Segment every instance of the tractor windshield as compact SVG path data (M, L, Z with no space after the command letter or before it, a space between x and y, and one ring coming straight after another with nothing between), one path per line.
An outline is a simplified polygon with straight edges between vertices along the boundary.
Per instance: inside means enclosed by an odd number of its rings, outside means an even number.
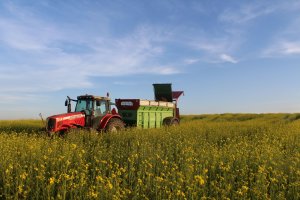
M75 108L75 112L80 112L84 110L92 111L93 107L93 101L89 99L81 99L83 100L78 100Z

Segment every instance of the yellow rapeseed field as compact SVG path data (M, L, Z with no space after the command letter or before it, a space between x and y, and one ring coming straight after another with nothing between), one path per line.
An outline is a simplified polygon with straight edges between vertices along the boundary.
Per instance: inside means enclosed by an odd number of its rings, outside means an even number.
M299 114L276 114L260 115L224 114L216 115L184 116L180 126L157 129L130 129L116 133L101 133L81 131L73 131L63 138L50 138L46 136L39 130L42 126L41 122L33 120L11 121L0 121L0 199L300 199L300 125Z

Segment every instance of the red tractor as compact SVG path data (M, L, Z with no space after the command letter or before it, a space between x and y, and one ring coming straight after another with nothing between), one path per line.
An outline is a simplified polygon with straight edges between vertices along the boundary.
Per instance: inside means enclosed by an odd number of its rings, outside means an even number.
M78 128L82 128L95 129L99 131L103 130L106 131L117 131L124 128L124 124L120 116L115 109L111 109L112 104L109 97L102 97L90 95L82 95L77 97L77 100L67 97L65 104L68 109L67 113L63 114L56 115L48 117L46 121L46 129L49 135L57 134L62 135L66 132L71 129ZM71 113L71 101L76 102L75 111Z

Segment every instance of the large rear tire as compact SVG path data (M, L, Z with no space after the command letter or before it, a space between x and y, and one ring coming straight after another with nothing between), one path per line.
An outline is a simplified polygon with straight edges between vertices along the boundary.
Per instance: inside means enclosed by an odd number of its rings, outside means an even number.
M118 118L112 118L108 123L105 129L106 132L118 132L124 129L125 127L123 121Z

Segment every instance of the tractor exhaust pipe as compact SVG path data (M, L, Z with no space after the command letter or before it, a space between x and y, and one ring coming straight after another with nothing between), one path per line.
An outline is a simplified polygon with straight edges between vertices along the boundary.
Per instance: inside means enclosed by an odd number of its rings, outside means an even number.
M43 126L46 127L46 126L45 122L41 113L39 113L39 115L42 121Z
M67 106L67 112L70 113L71 111L71 99L68 95L67 98L65 102L65 106Z

